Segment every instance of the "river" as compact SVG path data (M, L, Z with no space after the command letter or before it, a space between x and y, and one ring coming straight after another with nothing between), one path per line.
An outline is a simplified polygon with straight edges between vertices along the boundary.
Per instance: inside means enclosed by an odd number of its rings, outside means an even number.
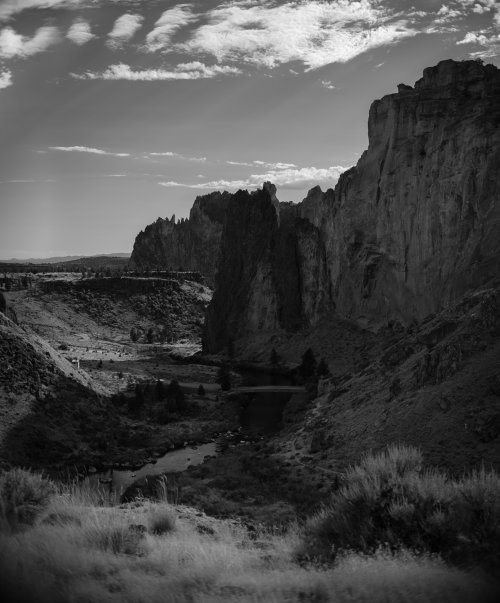
M149 463L137 470L121 470L111 469L107 471L88 475L84 480L84 484L92 489L99 489L102 491L114 492L120 495L133 483L138 480L149 475L157 475L165 473L176 473L184 471L190 466L201 464L206 456L212 455L216 455L216 443L213 442L196 446L192 446L168 452L163 456L158 458L156 463Z

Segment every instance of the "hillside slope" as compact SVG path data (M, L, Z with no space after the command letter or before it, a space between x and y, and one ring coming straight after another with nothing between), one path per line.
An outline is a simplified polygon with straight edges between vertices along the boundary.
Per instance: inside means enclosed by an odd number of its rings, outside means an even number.
M62 460L77 462L81 460L80 453L87 449L103 447L104 425L112 429L114 421L114 412L104 400L105 390L85 373L78 370L52 347L28 328L22 328L0 313L0 356L1 360L0 383L0 458L16 464L27 464L43 467Z
M338 471L359 460L367 451L384 449L388 444L401 442L422 448L426 462L460 474L464 469L481 466L500 468L500 287L482 290L465 296L458 304L430 317L419 326L406 329L392 327L378 333L378 357L372 357L366 367L343 375L320 381L318 398L312 402L305 415L294 417L291 408L286 417L287 427L280 435L278 447L287 458L306 463L311 472Z

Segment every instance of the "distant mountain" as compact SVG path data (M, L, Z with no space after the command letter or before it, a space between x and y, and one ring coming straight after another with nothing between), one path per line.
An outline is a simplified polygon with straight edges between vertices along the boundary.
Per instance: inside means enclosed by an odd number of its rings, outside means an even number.
M15 258L3 260L0 260L0 262L5 263L34 264L57 264L75 261L84 259L87 260L91 260L99 258L129 258L131 254L129 253L112 253L108 254L100 254L89 256L80 255L64 256L59 256L47 258L39 258L19 259Z

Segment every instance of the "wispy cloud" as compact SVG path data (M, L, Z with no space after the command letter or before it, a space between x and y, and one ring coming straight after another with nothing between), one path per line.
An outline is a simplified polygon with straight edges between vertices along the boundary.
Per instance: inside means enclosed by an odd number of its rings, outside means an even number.
M278 170L271 170L265 173L250 175L247 179L229 180L217 180L201 183L190 184L171 181L159 182L159 185L166 187L183 187L197 189L222 189L235 190L241 188L255 188L261 186L263 182L270 181L279 186L290 189L304 189L315 185L319 183L329 186L333 186L341 173L348 168L341 166L332 166L327 168L306 167L302 168Z
M172 38L179 30L192 22L196 18L191 11L191 5L187 4L183 4L167 10L161 16L155 24L154 29L146 36L145 50L152 52L166 49L170 45Z
M147 154L147 155L155 157L181 157L183 156L179 154L174 152L168 151L164 152L152 152Z
M237 166L241 166L252 167L253 165L253 163L246 162L230 161L226 161L225 163L229 165Z
M0 72L0 89L3 89L8 87L12 85L12 72L9 70L5 70Z
M254 160L252 163L257 166L268 169L276 170L283 170L297 167L294 163L281 163L283 162L272 163L259 160Z
M322 80L321 83L322 87L323 87L329 90L335 90L336 88L336 86L329 80Z
M298 167L292 163L287 163L277 162L275 163L271 162L267 162L260 160L254 160L250 162L226 161L225 163L229 165L240 166L253 167L257 167L269 169L278 170L293 168Z
M73 152L94 154L101 155L113 156L118 157L130 157L130 153L121 153L111 152L96 148L83 146L72 146L68 147L62 146L50 146L48 150L67 152Z
M196 157L186 156L182 154L169 151L164 152L151 152L146 154L144 158L157 157L162 157L173 158L190 161L200 162L204 162L208 161L208 157Z
M286 2L280 5L269 1L254 3L226 3L208 12L208 22L197 29L191 38L180 47L187 51L213 55L218 61L235 60L270 67L293 61L301 61L311 70L331 63L347 61L368 50L393 43L418 33L407 21L395 18L397 13L380 2L336 0L327 3L315 0L308 2Z
M26 9L33 8L76 8L83 4L88 3L88 0L2 0L0 4L0 20L6 19Z
M221 75L232 75L241 74L241 70L235 67L228 66L214 65L208 66L200 62L193 62L189 63L182 63L178 65L171 70L157 69L133 70L129 65L122 63L109 66L104 72L94 72L88 71L82 74L71 73L71 76L77 79L102 80L156 81L209 79Z
M456 43L459 44L469 44L483 47L484 49L470 53L472 57L483 58L491 58L500 55L500 33L496 32L481 31L477 32L468 32L464 38Z
M11 27L5 27L0 32L0 58L27 57L45 51L51 46L60 41L61 37L58 28L53 26L45 26L39 28L31 38L19 34Z
M11 180L6 180L0 181L1 184L13 184L38 183L36 184L43 183L53 183L58 182L54 179L13 179Z
M142 26L144 18L138 14L130 14L128 13L121 16L116 20L112 29L108 35L108 39L106 44L109 48L116 49L121 48L126 42L130 41L135 34Z
M92 39L96 37L91 31L90 24L86 21L82 19L76 19L69 29L66 35L66 37L76 44L80 46L85 44Z

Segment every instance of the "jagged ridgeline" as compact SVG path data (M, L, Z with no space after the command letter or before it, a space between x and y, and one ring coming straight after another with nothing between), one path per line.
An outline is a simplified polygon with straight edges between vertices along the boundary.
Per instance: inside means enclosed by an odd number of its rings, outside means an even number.
M445 61L427 69L414 86L398 85L398 91L372 103L368 123L369 146L356 165L341 176L334 190L312 189L301 204L278 203L272 184L255 192L217 193L196 199L189 220L174 225L171 221L158 221L138 236L132 259L138 263L159 261L173 267L178 264L215 278L215 291L206 319L204 349L214 353L226 347L228 340L280 328L292 330L317 324L325 314L349 318L369 327L397 320L404 324L418 321L458 300L464 293L494 282L500 275L500 70L476 61Z
M137 235L134 245L131 260L132 264L141 268L153 268L160 267L165 269L193 271L202 273L212 283L219 258L220 242L227 205L231 196L228 192L214 192L207 195L197 197L190 212L189 218L176 221L175 216L170 219L160 219L149 225Z

